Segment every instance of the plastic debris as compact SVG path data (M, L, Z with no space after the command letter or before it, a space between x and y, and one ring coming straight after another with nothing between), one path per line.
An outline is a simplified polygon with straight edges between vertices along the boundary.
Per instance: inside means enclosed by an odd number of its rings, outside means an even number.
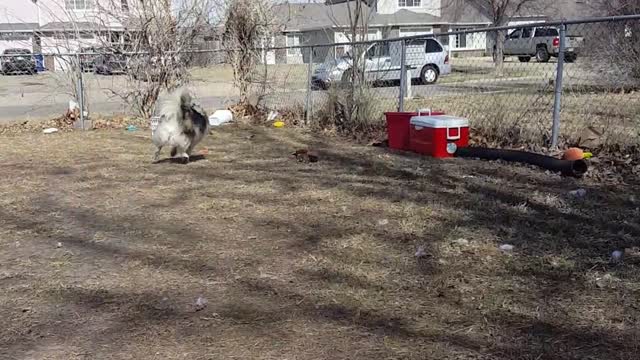
M62 247L62 243L60 242L59 241L56 245L56 248L61 248Z
M128 125L126 128L127 131L136 131L139 129L134 125Z
M501 244L499 247L500 250L504 252L510 252L514 250L514 246L510 244Z
M389 221L386 219L382 219L378 220L378 225L381 226L385 226L389 224Z
M419 246L415 254L413 255L417 258L423 258L427 256L428 255L423 246Z
M72 112L80 107L78 103L74 100L69 100L68 106L68 110Z
M195 305L196 311L199 311L205 308L206 307L208 302L207 299L201 296L199 296L196 300Z
M267 121L267 122L271 122L275 120L278 117L279 113L274 111L272 111L268 114Z
M622 262L624 259L624 249L622 250L616 250L612 252L611 257L610 259L611 263L617 264Z
M569 190L569 195L576 198L581 198L587 195L587 190L582 188L574 190L570 191Z
M53 128L48 128L43 130L43 133L46 134L51 134L55 133L59 131L59 129L55 128L51 127Z
M273 124L273 126L277 128L281 128L285 126L284 122L280 121L275 121Z
M216 110L208 119L210 126L220 126L224 124L230 123L233 119L233 115L231 111L227 110Z
M453 241L453 243L457 244L458 245L464 246L469 245L469 241L468 240L463 238L459 238L459 239Z

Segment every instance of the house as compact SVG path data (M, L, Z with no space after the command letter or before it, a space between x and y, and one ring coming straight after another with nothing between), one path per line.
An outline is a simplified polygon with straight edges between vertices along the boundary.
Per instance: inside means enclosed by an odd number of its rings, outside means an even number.
M0 53L9 48L19 48L32 50L34 42L34 31L39 27L36 8L35 4L29 1L21 0L9 0L3 1L0 5Z
M83 48L101 44L105 42L118 43L124 42L125 24L121 24L121 19L127 19L127 15L131 8L129 2L134 0L5 0L0 6L0 51L9 48L25 48L31 50L35 53L52 54L65 54L77 52ZM52 70L63 70L68 66L69 60L63 56L44 56L45 68Z
M328 57L338 57L349 50L349 45L322 46L323 44L344 43L354 40L374 40L419 35L434 35L454 53L461 55L480 55L486 52L491 42L484 32L446 36L448 32L459 31L486 27L492 24L491 16L474 2L461 0L368 0L362 2L364 16L367 20L368 31L364 39L349 39L349 10L354 8L353 0L327 0L326 3L286 3L278 5L274 8L280 26L278 35L272 39L276 47L307 45L314 45L313 62L321 62ZM513 25L547 20L560 17L573 18L587 15L587 8L572 0L560 0L550 6L513 17L509 23ZM310 57L307 49L281 49L268 53L267 61L273 63L307 63Z

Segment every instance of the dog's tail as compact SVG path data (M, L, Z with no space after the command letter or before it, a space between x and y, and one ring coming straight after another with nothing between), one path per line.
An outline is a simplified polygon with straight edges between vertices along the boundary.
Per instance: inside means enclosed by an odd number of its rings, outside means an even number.
M162 116L169 117L175 116L175 118L179 123L183 123L185 119L183 114L191 108L192 104L192 99L191 95L187 89L183 87L173 90L162 104L160 113Z

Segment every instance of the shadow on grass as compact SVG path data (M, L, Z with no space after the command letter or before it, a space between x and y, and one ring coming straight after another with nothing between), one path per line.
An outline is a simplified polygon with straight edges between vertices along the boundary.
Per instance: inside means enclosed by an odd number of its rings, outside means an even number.
M303 323L305 327L341 329L374 338L380 344L391 338L396 346L380 345L378 357L424 358L423 348L434 349L434 358L548 359L630 359L636 357L639 309L625 308L625 319L608 312L607 305L635 295L632 289L598 290L589 285L585 274L595 267L607 270L606 258L612 248L635 245L630 239L640 237L635 209L609 189L592 184L588 198L581 201L566 198L567 191L583 184L524 167L460 159L441 161L391 154L382 149L365 149L318 138L312 140L291 132L285 135L254 128L255 141L227 149L237 157L209 166L191 168L187 181L163 167L148 168L168 183L179 181L185 186L164 195L176 202L156 209L156 200L149 199L135 205L149 213L102 213L82 204L72 208L61 196L41 195L30 203L32 214L60 213L65 223L57 224L29 214L0 211L0 219L15 230L36 232L43 242L60 240L94 263L138 261L163 271L173 271L198 279L213 275L223 277L233 270L214 254L197 252L198 243L219 243L221 248L237 246L252 250L235 261L252 264L232 280L223 301L211 301L209 308L220 316L217 326L228 330L245 324L262 330L253 335L266 338L292 323ZM76 304L76 311L118 315L111 329L115 342L123 341L122 334L142 332L150 324L168 329L179 325L192 343L203 346L219 332L204 325L200 339L192 328L200 321L184 305L158 309L162 301L158 294L87 292L73 287L51 295L55 302ZM236 202L243 205L241 235L260 234L254 242L230 242L224 230L202 232L224 224L223 219L208 226L202 218L189 225L191 204L202 197L218 203ZM319 151L320 161L316 164L299 164L292 159L284 160L302 142ZM449 242L460 236L471 236L468 241L481 247L451 256ZM564 269L545 265L543 258L562 255L575 266ZM405 213L398 209L413 209L423 221L404 226ZM595 307L608 322L600 324L579 311ZM497 240L516 246L513 257L496 252ZM618 272L620 278L638 281L638 271L631 266ZM97 231L117 240L107 243L89 241ZM162 215L171 205L181 210L171 223ZM426 259L412 258L417 245L425 246ZM273 278L256 275L257 268L273 269ZM67 337L80 337L86 326L68 330ZM55 323L41 325L43 332L55 330ZM169 249L160 253L152 246L161 243ZM221 190L213 186L219 184L240 184ZM180 198L181 194L198 193L193 199ZM3 348L19 348L18 344L3 343ZM362 245L352 245L353 238L362 239ZM228 144L215 144L224 152ZM153 228L162 236L147 234ZM278 191L256 191L263 187Z

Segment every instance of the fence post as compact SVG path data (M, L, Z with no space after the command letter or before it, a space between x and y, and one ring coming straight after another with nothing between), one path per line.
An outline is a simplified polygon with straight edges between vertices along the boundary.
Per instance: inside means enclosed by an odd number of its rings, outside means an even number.
M405 66L406 60L406 42L403 38L401 41L401 58L400 81L399 98L398 109L399 113L404 111L404 103L406 84L407 79L406 74L406 64ZM411 79L408 80L411 81Z
M85 131L85 127L84 110L85 109L84 102L84 91L83 76L83 72L80 55L76 53L76 67L77 65L76 71L78 71L78 82L77 84L78 98L80 114L81 129Z
M565 56L566 36L566 24L562 24L560 27L559 38L559 48L555 86L553 120L552 133L551 148L557 148L558 144L559 131L560 121L561 101L563 85L563 72Z
M312 46L308 48L309 54L308 62L307 77L307 84L305 104L305 126L308 126L309 124L311 109L311 95L312 69L314 51L314 47Z

